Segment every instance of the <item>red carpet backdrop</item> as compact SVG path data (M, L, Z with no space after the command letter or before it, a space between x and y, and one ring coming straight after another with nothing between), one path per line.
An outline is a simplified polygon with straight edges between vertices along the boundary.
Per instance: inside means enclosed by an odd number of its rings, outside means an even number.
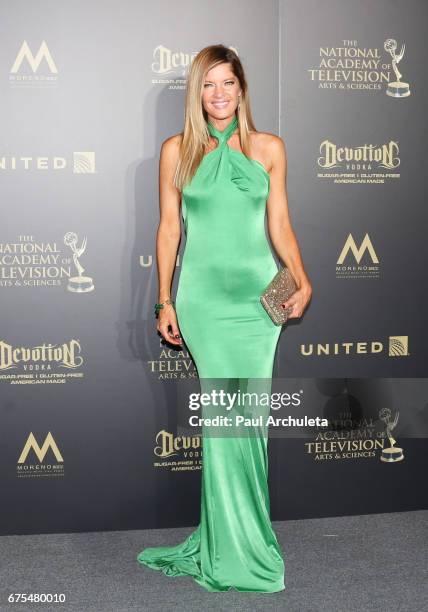
M282 136L288 152L288 193L291 216L313 288L313 300L301 321L294 319L282 330L276 358L274 387L298 394L302 401L293 415L317 414L330 419L330 428L298 435L271 433L269 474L272 520L421 509L427 507L426 486L422 486L426 452L427 400L426 264L427 260L425 186L427 82L425 75L427 4L421 0L399 1L236 0L167 2L75 2L67 4L44 0L37 4L37 19L23 0L0 6L1 40L0 68L1 112L0 190L3 220L0 231L0 357L1 417L0 438L1 534L17 534L188 526L198 523L203 445L199 435L180 431L188 412L184 404L185 390L199 382L190 353L164 344L157 332L153 306L157 298L155 239L158 220L158 163L161 141L182 130L186 74L198 50L219 42L235 48L247 72L256 128ZM174 295L185 241L182 237L173 288ZM402 450L390 462L391 437Z

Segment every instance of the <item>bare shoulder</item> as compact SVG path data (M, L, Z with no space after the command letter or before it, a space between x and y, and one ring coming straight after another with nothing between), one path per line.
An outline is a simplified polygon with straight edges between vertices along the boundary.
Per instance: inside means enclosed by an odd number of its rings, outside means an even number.
M178 133L169 137L162 142L161 149L161 160L165 162L168 166L169 165L175 166L178 160L182 138L182 133Z
M159 159L159 178L161 187L171 189L174 193L178 192L174 184L174 178L176 171L179 158L180 150L181 134L176 134L162 141Z
M254 153L261 159L270 172L274 165L282 162L284 163L286 159L286 150L284 141L281 137L269 132L264 132L259 131L255 132L251 132L252 145Z

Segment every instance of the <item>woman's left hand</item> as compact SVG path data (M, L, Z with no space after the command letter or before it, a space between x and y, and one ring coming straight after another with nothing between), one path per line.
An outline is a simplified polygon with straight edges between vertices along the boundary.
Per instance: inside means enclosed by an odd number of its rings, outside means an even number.
M295 293L286 301L280 305L284 308L293 307L287 318L297 318L301 317L311 298L312 294L312 288L310 284L308 284L295 291Z

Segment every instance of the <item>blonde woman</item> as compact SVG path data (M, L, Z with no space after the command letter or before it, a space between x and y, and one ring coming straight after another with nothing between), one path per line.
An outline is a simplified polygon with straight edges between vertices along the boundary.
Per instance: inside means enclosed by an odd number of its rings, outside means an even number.
M274 324L260 303L260 295L278 270L266 236L264 221L267 211L269 236L277 253L290 270L298 289L282 306L293 307L289 317L301 317L311 297L311 285L304 268L297 241L290 222L286 191L286 151L282 139L274 135L256 131L251 114L247 83L242 65L236 53L223 45L212 45L201 50L193 61L188 78L183 132L167 139L162 145L160 160L160 223L157 235L157 255L159 279L158 330L168 342L180 346L182 337L194 360L202 385L206 389L214 379L246 381L271 380L275 353L281 327ZM284 590L284 560L271 523L267 477L267 434L264 428L256 428L249 434L222 437L208 434L205 427L203 439L201 522L183 543L172 546L146 548L137 557L139 562L171 576L190 575L208 591L225 591L234 588L240 591L275 592ZM180 202L186 237L176 300L170 294L180 236Z

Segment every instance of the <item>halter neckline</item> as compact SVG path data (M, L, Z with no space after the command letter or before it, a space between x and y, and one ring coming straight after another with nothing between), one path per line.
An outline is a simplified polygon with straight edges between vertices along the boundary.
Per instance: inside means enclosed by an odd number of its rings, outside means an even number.
M235 114L230 123L221 131L216 128L210 121L207 122L207 126L209 131L211 135L217 138L220 144L221 143L227 142L233 132L236 128L238 124L238 120Z

